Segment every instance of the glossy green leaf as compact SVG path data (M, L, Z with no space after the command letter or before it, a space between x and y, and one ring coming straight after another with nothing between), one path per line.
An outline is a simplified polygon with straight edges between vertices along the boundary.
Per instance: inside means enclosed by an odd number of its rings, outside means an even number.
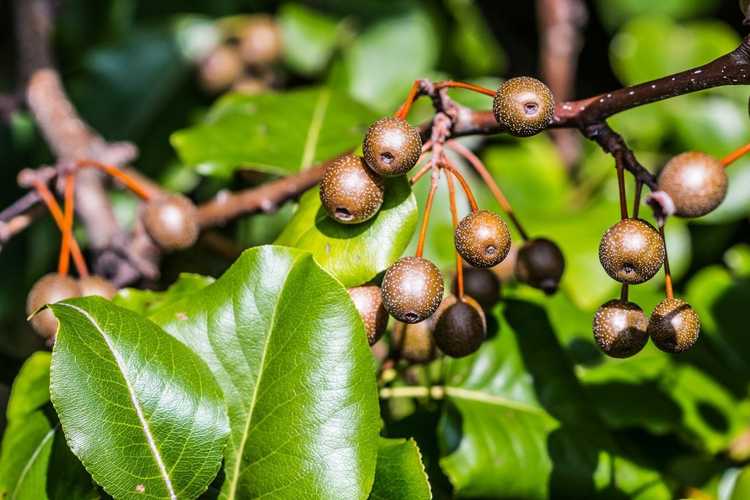
M336 46L340 27L338 21L302 4L288 3L282 6L278 14L278 21L283 33L284 47L284 55L286 62L293 70L309 76L314 75L324 69L331 57Z
M182 273L174 283L165 291L158 291L130 288L121 289L113 299L113 303L117 305L147 316L155 313L161 308L166 307L175 302L204 288L214 282L214 278L190 273Z
M145 493L153 498L195 498L204 491L217 473L228 434L228 424L221 392L209 370L196 354L148 320L133 312L114 305L100 297L87 297L58 303L50 306L61 324L52 355L50 394L70 448L94 478L108 493L117 498L141 498Z
M448 405L440 424L439 434L444 454L441 464L461 497L517 498L611 498L619 494L632 498L671 498L669 491L655 473L622 457L617 446L587 402L587 395L580 385L544 311L531 303L509 300L504 310L505 321L500 315L494 318L501 322L500 331L473 356L450 362L445 391Z
M224 97L215 104L202 123L174 133L170 140L184 163L197 169L201 174L226 178L240 167L280 175L292 173L329 159L359 145L368 126L376 117L370 110L340 92L334 92L324 86L284 92L255 95L231 94Z
M230 419L231 435L225 454L225 477L221 498L229 499L269 496L276 498L365 498L371 489L376 465L379 424L377 396L372 359L360 319L344 288L317 265L309 253L287 248L268 246L247 250L221 278L195 295L158 312L154 319L176 337L194 349L207 362L223 389Z
M7 426L3 438L0 459L0 497L12 500L37 500L51 498L67 498L86 499L99 497L92 482L78 461L67 449L59 425L45 410L49 403L49 378L50 354L46 352L37 352L26 361L14 382L7 410ZM64 477L56 472L66 470Z
M415 440L391 439L380 438L379 443L377 463L374 483L369 499L374 500L424 500L432 498L428 479L423 466L420 452Z
M280 245L295 247L312 252L317 262L347 287L359 285L371 279L399 258L411 239L416 227L418 217L417 204L405 177L387 180L384 203L376 217L364 223L353 225L340 224L329 218L321 205L318 189L311 189L302 196L297 212L276 241Z

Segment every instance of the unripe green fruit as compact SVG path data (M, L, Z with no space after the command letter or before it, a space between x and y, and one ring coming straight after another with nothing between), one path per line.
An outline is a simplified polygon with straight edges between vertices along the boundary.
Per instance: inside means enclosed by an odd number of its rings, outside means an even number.
M400 353L400 357L410 362L420 364L427 363L435 359L437 355L437 350L430 326L429 321L424 321L416 324L407 324L399 323L395 325L392 334L392 343L395 350Z
M142 217L145 229L156 244L166 251L171 251L183 249L190 247L195 243L199 235L199 227L197 221L197 210L194 204L184 196L176 194L157 196L146 204Z
M403 119L395 117L384 117L373 123L367 131L363 144L363 154L368 166L381 176L396 176L405 174L415 166L421 154L422 143L419 131Z
M613 279L626 284L639 284L651 279L659 270L664 262L665 250L661 236L655 228L643 220L630 218L622 220L607 230L600 243L599 250L599 259L604 269Z
M444 290L443 279L439 270L432 262L420 257L403 257L386 270L382 281L381 290L385 308L394 318L405 323L417 323L431 316L438 308L442 299Z
M637 304L620 300L611 300L603 305L596 311L593 322L593 331L595 340L603 352L609 356L617 358L624 358L632 356L642 350L648 340L647 328L648 322L642 310Z
M555 103L552 93L548 87L539 80L529 77L520 77L507 80L501 84L496 93L493 104L493 110L496 120L507 129L511 135L522 137L532 136L543 130L550 124L554 114Z
M728 178L724 167L720 161L707 154L699 152L687 152L676 156L668 162L660 173L658 181L659 190L667 192L675 205L675 214L682 217L698 217L708 214L719 206L726 196L728 185Z
M557 291L565 266L564 258L558 246L553 242L544 238L538 238L525 242L518 252L515 268L515 275L518 280L531 286L540 289L549 295Z
M114 297L117 292L117 288L109 281L99 276L93 275L80 278L78 282L80 290L80 296L84 297L89 296L100 296L110 300Z
M489 310L499 301L501 288L500 280L492 270L463 266L464 293L477 301L484 310ZM458 291L457 278L454 278L452 289L455 295Z
M379 287L374 285L367 285L348 289L348 292L364 323L369 345L373 345L380 339L384 332L388 321L388 314L383 305L381 291Z
M444 301L445 307L441 306L442 311L438 312L434 333L435 342L440 350L447 355L457 358L463 357L477 351L486 337L486 320L481 307L475 300L468 296L464 296L462 300L458 300L454 295Z
M320 185L320 198L323 206L331 218L343 224L356 224L366 221L375 216L383 203L384 195L384 181L366 166L362 158L352 155L346 155L337 159L327 167Z
M666 298L656 306L649 320L647 331L655 345L661 350L670 353L679 353L690 349L696 342L699 336L700 328L700 319L692 307L684 300L672 298Z
M283 47L283 42L281 29L271 16L265 15L254 15L248 20L246 24L238 33L239 39L239 50L243 60L248 64L261 65L269 64L280 58Z
M239 54L235 48L224 45L221 45L212 52L200 63L199 70L199 75L201 84L208 92L219 92L228 88L241 76L243 69L242 61Z
M34 284L27 297L26 310L27 315L31 315L44 305L53 303L80 295L80 289L78 283L73 278L55 273L51 273L44 276ZM52 339L57 332L58 322L51 310L47 309L38 312L31 319L31 324L36 333L47 339Z
M510 250L511 242L510 232L506 223L495 213L485 210L479 210L464 217L456 227L455 236L455 245L458 252L465 261L474 267L483 268L492 267L504 260Z

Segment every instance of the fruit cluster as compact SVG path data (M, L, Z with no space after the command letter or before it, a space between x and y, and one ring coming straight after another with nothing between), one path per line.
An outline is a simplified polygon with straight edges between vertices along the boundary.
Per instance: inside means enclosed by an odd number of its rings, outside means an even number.
M432 159L411 179L414 184L427 170L432 170L432 187L426 204L416 255L401 258L385 271L380 288L373 285L351 289L350 294L364 321L370 343L374 344L385 330L388 313L400 322L394 332L395 342L404 358L414 362L431 360L437 348L448 356L461 357L475 352L487 335L487 323L483 308L492 307L499 298L499 281L490 271L473 273L497 266L506 259L511 249L511 233L505 221L496 213L478 208L470 188L458 169L442 151L445 145L467 159L490 186L504 210L526 241L516 254L515 273L519 280L549 293L556 291L564 268L564 259L557 245L543 238L529 240L503 195L479 160L459 144L448 143L435 138L423 146L420 132L404 119L416 94L415 89L396 115L379 119L369 127L362 145L363 157L347 154L337 159L327 167L320 185L321 204L331 218L343 224L365 223L377 214L384 200L385 178L405 175L419 163L422 156L432 152ZM494 94L494 108L497 119L515 136L529 136L543 130L550 122L554 108L552 94L544 84L531 78L517 78L506 82ZM444 278L437 266L422 256L430 210L440 174L444 172L448 183L454 228L454 244L457 255L456 278L453 293L444 298ZM453 179L458 180L471 206L471 212L459 221L457 217ZM468 84L448 81L460 87L471 88ZM464 270L463 261L471 266Z

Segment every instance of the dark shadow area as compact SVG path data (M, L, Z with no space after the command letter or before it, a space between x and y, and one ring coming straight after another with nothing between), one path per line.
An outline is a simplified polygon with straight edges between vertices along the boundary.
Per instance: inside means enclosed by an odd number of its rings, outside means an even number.
M576 364L588 367L593 367L602 364L604 361L604 356L600 349L599 350L593 342L589 342L579 338L575 338L567 346L567 352L571 359Z
M721 433L726 433L729 429L729 423L726 418L716 406L710 403L701 401L697 403L696 407L701 417L705 423L715 431Z

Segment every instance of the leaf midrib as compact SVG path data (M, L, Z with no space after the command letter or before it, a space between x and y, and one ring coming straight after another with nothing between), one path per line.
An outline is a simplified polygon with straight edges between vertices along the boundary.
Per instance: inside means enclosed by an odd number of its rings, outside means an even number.
M317 99L306 138L300 165L299 170L303 170L311 165L315 155L319 140L323 122L330 102L331 91L326 88L322 88Z

